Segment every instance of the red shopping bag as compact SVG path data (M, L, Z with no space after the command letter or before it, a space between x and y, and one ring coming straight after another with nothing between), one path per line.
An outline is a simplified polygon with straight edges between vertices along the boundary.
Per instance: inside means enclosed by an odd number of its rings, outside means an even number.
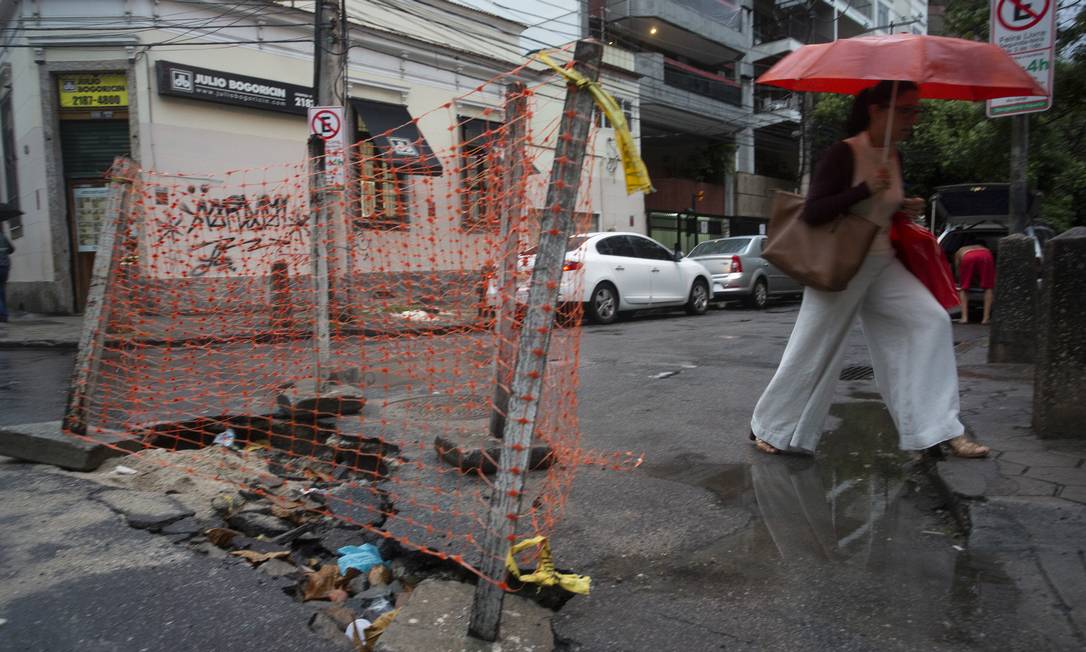
M960 304L955 282L950 267L936 238L929 230L915 224L903 213L898 213L894 216L890 232L891 241L898 257L906 268L924 284L943 307L948 309Z

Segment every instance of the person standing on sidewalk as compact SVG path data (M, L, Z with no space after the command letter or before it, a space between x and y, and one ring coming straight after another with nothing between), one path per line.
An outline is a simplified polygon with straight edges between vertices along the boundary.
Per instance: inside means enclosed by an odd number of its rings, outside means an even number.
M958 249L955 255L955 266L958 272L959 280L959 301L961 305L960 323L964 324L969 323L968 316L968 290L972 288L974 284L983 290L983 314L981 324L989 324L993 300L993 291L996 273L995 263L993 254L983 242L973 241Z
M895 103L893 82L883 81L857 95L847 125L850 137L830 147L813 174L802 218L812 224L825 223L846 212L863 217L881 226L862 265L845 290L836 293L806 287L797 320L779 367L753 411L750 438L763 453L793 452L813 453L817 447L843 361L844 341L858 316L872 357L876 382L898 430L902 450L922 450L946 442L955 456L984 457L990 449L966 438L959 417L959 392L950 318L928 290L897 260L888 235L892 215L900 210L916 218L924 209L923 198L904 198L903 179L896 143L909 136L921 110L918 89L910 82L898 82ZM890 152L883 153L884 134L891 119Z
M7 322L9 317L7 309L6 298L6 284L9 274L11 265L10 260L10 254L14 253L15 249L5 234L2 225L0 225L0 322Z

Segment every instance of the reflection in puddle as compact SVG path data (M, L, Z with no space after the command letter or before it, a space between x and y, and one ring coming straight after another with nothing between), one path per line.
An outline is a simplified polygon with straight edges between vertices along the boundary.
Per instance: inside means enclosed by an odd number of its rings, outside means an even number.
M761 577L780 584L789 573L794 578L817 572L819 566L840 579L848 568L876 581L890 593L878 599L894 602L898 593L934 598L943 605L913 606L945 618L940 636L959 641L970 639L969 627L948 624L977 617L983 587L989 595L999 594L1005 606L1016 602L1016 592L998 568L987 567L955 545L954 531L931 513L936 500L925 492L917 492L909 474L911 453L898 450L898 435L882 402L866 401L835 405L831 413L839 424L824 436L817 457L771 456L752 452L750 464L709 464L698 454L680 456L665 465L646 465L644 471L655 477L697 486L714 493L722 508L742 509L752 514L751 524L743 531L718 543L714 550L689 551L691 560L710 560L702 572L728 578L730 584Z

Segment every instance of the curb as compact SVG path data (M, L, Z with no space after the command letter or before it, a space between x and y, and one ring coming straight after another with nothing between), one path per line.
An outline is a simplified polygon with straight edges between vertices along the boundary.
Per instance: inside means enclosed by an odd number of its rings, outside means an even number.
M74 351L78 349L78 341L54 340L23 340L21 341L0 341L0 350L35 349L46 349L69 350Z
M955 491L939 471L938 461L946 459L946 454L940 449L929 449L918 464L918 469L930 481L932 486L945 501L946 507L964 537L968 541L972 527L967 497Z

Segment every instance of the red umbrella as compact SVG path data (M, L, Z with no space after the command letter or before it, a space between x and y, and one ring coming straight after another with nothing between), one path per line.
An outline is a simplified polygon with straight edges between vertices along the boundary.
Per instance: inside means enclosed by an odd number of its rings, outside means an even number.
M999 47L992 44L953 38L923 35L895 34L896 35L855 37L822 44L806 45L785 57L759 78L757 82L799 91L854 94L882 80L910 81L918 85L920 97L977 101L1001 97L1048 95L1026 71Z

